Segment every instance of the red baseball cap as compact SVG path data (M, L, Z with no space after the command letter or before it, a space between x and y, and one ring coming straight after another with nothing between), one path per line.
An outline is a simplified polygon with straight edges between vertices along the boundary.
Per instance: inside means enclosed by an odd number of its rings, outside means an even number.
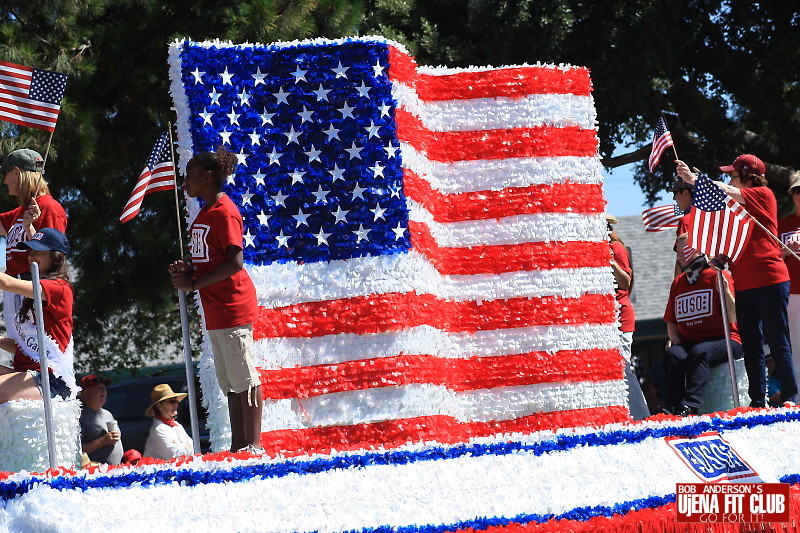
M80 384L82 390L86 390L100 384L106 385L110 384L110 380L102 378L94 374L90 374L85 376L81 379Z
M135 465L141 460L143 456L138 450L134 449L129 449L123 453L121 462L124 464L131 464Z
M720 170L727 173L735 170L739 171L745 169L750 170L760 175L764 176L766 172L766 167L762 160L754 155L748 154L743 154L736 158L736 159L731 165L718 167Z

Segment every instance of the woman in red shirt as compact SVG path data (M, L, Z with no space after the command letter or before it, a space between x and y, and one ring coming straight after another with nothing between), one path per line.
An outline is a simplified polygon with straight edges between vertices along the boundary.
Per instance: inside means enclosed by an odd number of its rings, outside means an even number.
M51 374L49 379L51 397L58 395L64 398L73 397L77 389L74 376L72 352L72 320L73 294L69 281L66 255L69 251L69 243L63 233L51 228L43 228L28 241L16 244L19 249L28 250L28 261L39 265L45 336L45 342ZM33 282L0 273L0 289L24 296L19 312L15 319L13 328L7 332L10 337L0 337L0 348L14 354L12 368L0 366L0 403L15 400L38 400L42 398L38 340L32 309L34 290Z
M260 388L260 379L252 358L253 324L258 312L255 286L243 266L243 221L237 207L222 190L225 179L235 170L236 156L221 147L216 153L207 152L195 155L187 164L184 191L190 197L203 199L205 204L189 228L192 265L177 260L168 267L175 288L185 291L199 290L207 332L213 352L216 375L221 389L227 395L232 437L231 451L247 450L255 453L264 452L260 445L262 404Z
M781 245L773 238L777 233L777 203L774 195L767 185L765 164L758 157L748 154L740 155L730 166L719 167L730 176L730 184L717 183L731 198L743 206L748 213L764 227L755 225L738 259L729 266L735 283L736 312L749 384L750 407L766 407L767 382L763 338L769 346L771 356L775 364L775 377L781 382L781 402L794 402L798 391L792 362L787 311L790 289L789 276L786 265L781 256ZM676 161L678 175L689 183L694 183L697 177L683 161Z

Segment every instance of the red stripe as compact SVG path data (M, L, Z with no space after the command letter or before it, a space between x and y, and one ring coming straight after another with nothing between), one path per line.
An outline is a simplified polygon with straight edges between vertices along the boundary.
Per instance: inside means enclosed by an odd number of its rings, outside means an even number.
M595 130L572 127L548 127L516 128L468 131L454 131L440 132L427 129L417 117L402 108L396 108L395 113L398 138L410 144L417 150L425 153L430 160L445 162L490 159L502 159L516 157L552 157L567 156L590 157L597 154L598 140Z
M34 68L9 62L4 61L0 61L0 67L6 67L19 70L25 71L32 74ZM13 74L9 73L9 75L17 75ZM28 78L32 77L29 74ZM19 76L22 77L24 76Z
M432 188L429 182L421 178L412 171L404 169L404 193L410 198L425 207L433 216L436 221L445 223L471 220L490 219L525 214L579 212L584 213L598 213L603 211L604 200L601 184L582 184L571 182L523 187L511 187L497 191L490 190L452 194L444 194Z
M19 125L33 128L49 132L53 132L55 127L55 122L50 125L43 125L35 123L19 118L4 116L0 117L0 121L10 122Z
M365 334L401 330L426 325L448 332L467 332L555 324L607 324L616 319L613 295L588 294L578 298L564 298L555 296L485 301L479 304L473 301L450 301L428 294L412 293L391 293L326 301L302 303L273 309L260 308L260 313L254 324L254 339L281 337L311 337L344 333Z
M467 248L455 247L440 247L431 234L427 225L410 220L408 225L414 250L424 254L439 273L446 275L467 275L487 273L499 274L505 272L545 270L560 268L609 267L611 258L608 242L581 242L577 241L559 242L536 242L511 245L477 246Z
M14 111L18 108L28 109L34 112L39 112L47 114L53 114L58 115L60 111L60 106L55 106L55 107L43 105L38 105L32 102L37 102L37 101L26 98L22 102L20 97L14 97L14 95L5 95L4 93L0 93L0 103L6 103L14 105ZM57 120L53 117L42 117L43 119L52 120ZM40 115L31 115L34 116L40 117Z
M416 61L408 55L390 46L388 76L392 79L410 86L415 90L420 99L427 101L435 101L498 97L517 97L533 94L561 94L590 95L592 87L588 69L581 67L563 69L533 66L501 68L475 72L463 72L440 75L431 75L418 72Z
M434 441L443 444L465 442L472 438L491 436L500 433L521 433L526 434L555 428L593 426L630 421L628 409L622 406L611 406L578 410L538 413L511 420L484 422L459 422L454 418L440 415L387 421L377 423L289 430L280 430L262 433L261 444L267 454L289 456L319 453L329 453L334 450L343 451L400 447L407 444Z
M266 399L306 398L326 394L383 387L416 384L433 384L457 391L468 391L498 387L533 385L540 383L618 380L624 378L619 350L586 350L568 350L551 353L541 352L462 359L450 359L424 355L401 355L390 357L350 361L343 363L271 370L260 369L262 396Z
M26 96L29 94L30 84L29 82L20 82L5 80L0 79L0 94L8 94L11 96L15 96L17 92ZM18 88L23 90L17 91L10 88Z

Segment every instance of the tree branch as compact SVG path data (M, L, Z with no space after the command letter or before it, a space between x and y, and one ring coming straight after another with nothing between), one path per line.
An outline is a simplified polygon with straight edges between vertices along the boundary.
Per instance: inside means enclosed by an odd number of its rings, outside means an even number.
M648 144L634 151L617 156L603 158L601 162L604 167L609 168L614 168L643 160L649 156L651 147Z

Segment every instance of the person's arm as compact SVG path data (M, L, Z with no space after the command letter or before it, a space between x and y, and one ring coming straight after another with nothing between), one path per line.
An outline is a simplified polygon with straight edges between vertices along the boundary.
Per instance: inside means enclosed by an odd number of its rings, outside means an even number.
M631 281L632 277L624 270L618 265L616 261L612 259L612 267L614 278L618 288L622 290L629 290L631 286Z
M118 440L119 442L121 436L119 431L111 431L113 432L108 432L93 440L82 443L82 451L88 454L92 453L105 446L114 446Z
M22 280L12 277L4 273L0 273L0 290L11 292L27 297L34 298L33 281ZM45 303L47 299L45 291L41 291L42 295L42 301Z
M13 354L16 350L16 342L12 338L8 337L0 337L0 349Z
M692 185L695 185L697 177L696 173L691 171L686 163L680 160L676 160L676 170L678 175L683 181ZM733 187L727 184L719 182L714 182L732 198L740 204L745 205L746 201L739 188Z
M241 248L237 246L228 246L226 250L226 258L218 267L205 275L192 281L189 272L188 265L181 261L178 261L171 264L169 270L172 276L172 283L175 288L181 290L188 292L194 290L201 289L227 279L231 277L243 268L243 252Z
M187 451L180 441L179 437L170 427L165 424L161 424L155 428L156 447L159 453L169 458L172 458L187 454Z
M667 322L667 329L669 341L670 345L675 345L680 344L681 340L678 332L678 328L677 323L673 322Z
M735 306L735 299L733 294L730 288L727 277L724 275L724 271L718 271L717 275L722 276L722 282L724 290L725 299L728 318L728 323L735 323L737 322Z

